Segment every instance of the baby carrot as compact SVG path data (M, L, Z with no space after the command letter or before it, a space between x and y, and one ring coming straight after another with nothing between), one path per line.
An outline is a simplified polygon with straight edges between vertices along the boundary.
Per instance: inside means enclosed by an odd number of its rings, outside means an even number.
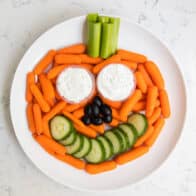
M111 122L108 124L112 127L114 127L118 126L119 122L117 119L113 118Z
M81 63L86 64L97 64L102 62L103 61L102 58L98 57L92 57L86 54L82 54L78 56L81 58Z
M27 102L31 102L33 98L30 88L30 85L35 83L35 77L33 72L29 72L27 75L26 82L26 100Z
M153 86L153 83L150 77L145 68L143 64L139 64L138 66L138 70L142 75L148 87L149 86Z
M43 120L49 121L51 119L57 114L61 112L65 107L66 106L66 102L62 101L61 101L58 103L46 114L45 115L43 118Z
M156 86L151 86L153 87L148 87L147 97L146 104L146 116L149 117L151 116L154 110L156 102L156 100L158 96L158 90Z
M161 113L161 109L162 108L158 107L156 108L155 108L152 114L148 119L148 123L151 124L152 124L160 117Z
M138 71L137 70L134 74L136 79L136 84L138 88L143 92L141 93L146 93L147 91L147 85L144 79L142 74Z
M84 108L80 108L76 110L73 112L73 114L74 116L79 119L84 115Z
M133 106L133 111L136 112L137 112L145 110L146 106L146 101L142 100L138 102Z
M128 61L124 60L120 60L122 61L120 62L129 68L133 70L135 70L137 67L137 63L135 62Z
M143 135L138 139L134 145L134 148L141 146L149 137L153 134L154 128L153 126L149 125L145 133L143 134L145 135Z
M112 161L107 161L102 163L96 164L87 164L85 168L86 171L91 174L96 174L112 170L116 168L117 166L115 162L111 160Z
M66 106L65 109L67 112L75 112L73 111L77 110L82 107L82 104L70 104Z
M107 99L102 96L101 97L101 98L105 104L106 104L113 108L118 109L121 107L122 103L122 101L112 101Z
M78 65L90 71L92 71L93 67L93 65L89 64L83 64L85 63Z
M40 136L36 136L35 138L38 143L44 148L49 149L59 154L60 155L65 155L66 151L66 148L63 146L59 144L55 141L53 139L49 138L48 137L43 135L38 135Z
M164 125L165 121L161 116L155 123L154 125L154 129L153 133L145 142L146 145L150 147L152 146L158 137Z
M127 119L128 114L132 111L135 104L141 99L142 95L141 90L137 89L135 91L130 98L129 98L123 103L121 108L120 111L120 116L123 121L126 121Z
M122 60L126 60L139 63L143 63L147 61L147 59L144 55L136 53L121 49L120 48L117 52L118 56L119 54Z
M134 160L143 155L149 151L149 147L144 146L140 146L140 147L135 148L127 152L123 153L119 155L114 159L116 163L121 164L119 165L124 164L130 161Z
M148 61L145 63L145 67L148 73L152 79L152 80L156 86L160 89L163 89L164 87L164 81L160 71L157 65L154 63L150 61Z
M111 63L116 63L121 61L119 60L121 60L119 55L114 55L112 56L100 63L96 65L95 66L93 69L93 73L96 74L107 65Z
M50 79L56 78L67 66L68 68L68 65L61 65L57 66L53 67L55 68L50 69L48 73L47 74L47 78Z
M165 118L168 118L169 117L171 112L170 111L170 107L168 95L166 91L167 90L160 90L159 94L161 107L162 113Z
M27 105L26 114L27 114L27 118L28 126L31 132L34 133L35 133L36 128L35 130L35 125L33 113L33 104L32 103L28 103Z
M45 76L47 75L41 74L39 75L39 79L41 86L41 88L43 93L44 99L48 101L48 103L52 106L54 105L55 97L55 92L52 82Z
M112 117L119 121L121 121L120 114L119 116L119 111L117 109L113 108L111 108L112 110Z
M57 54L63 53L66 54L81 54L85 53L86 49L86 45L82 43L78 44L76 44L63 48L59 49L57 52Z
M55 57L55 62L59 64L78 64L82 63L81 61L81 57L80 59L79 55L65 54L57 54Z
M87 126L86 127L83 123L83 126L81 126L75 123L74 127L75 127L77 132L81 132L80 133L92 138L95 138L97 134L97 132L93 129Z
M56 100L61 101L62 101L62 98L56 90L55 92L55 96Z
M54 50L50 50L40 61L35 67L34 69L34 73L38 75L40 74L51 64L56 53L56 51Z
M84 169L85 167L85 163L84 161L73 157L73 156L65 154L66 155L55 154L56 155L54 155L56 159L57 157L57 159L62 161L78 169Z
M160 106L160 102L157 98L155 105L155 107L159 107Z
M40 106L41 110L44 112L48 112L50 109L50 107L46 100L44 98L41 92L37 86L37 85L34 84L30 86L31 91L37 102Z
M105 128L104 124L100 125L90 125L90 128L94 129L95 131L101 134L103 134L105 130Z
M36 131L36 132L39 136L43 131L42 122L42 116L40 106L37 104L33 104L33 113L35 125Z
M44 118L42 124L43 122L43 134L49 138L53 139L52 138L50 131L49 125L49 121L46 121Z

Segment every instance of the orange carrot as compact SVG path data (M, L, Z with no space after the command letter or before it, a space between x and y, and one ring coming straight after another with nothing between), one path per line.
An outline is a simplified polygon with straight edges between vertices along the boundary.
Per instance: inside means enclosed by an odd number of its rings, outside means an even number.
M153 83L145 68L143 64L139 64L138 67L138 71L140 71L148 87L149 86L153 86Z
M75 112L73 111L77 110L82 107L83 104L79 104L81 103L77 104L70 104L65 107L65 110L68 112Z
M40 61L35 67L34 69L34 73L38 75L40 74L51 64L56 53L56 51L54 50L50 50Z
M132 62L124 60L120 60L122 61L120 62L129 68L133 70L135 70L137 67L137 63L136 62Z
M95 66L93 69L93 73L96 74L107 65L111 63L115 63L120 62L120 56L118 55L114 55L112 56L100 63L96 65Z
M145 110L146 105L146 101L140 100L142 101L137 102L133 107L133 111L136 112L142 111Z
M121 121L120 114L119 116L119 111L114 108L110 108L112 109L112 117L119 121Z
M156 102L156 100L158 96L158 90L156 86L151 86L153 87L148 87L147 97L146 104L146 116L149 117L151 116L154 110Z
M59 53L70 54L81 54L85 52L86 50L86 45L82 43L78 44L76 44L63 48L62 48L57 51L58 55Z
M64 115L74 122L76 124L81 127L85 128L85 126L82 122L82 121L78 119L72 114L68 112L64 109L63 111L62 111Z
M86 127L83 123L83 126L81 126L75 123L74 126L75 127L77 132L81 132L80 133L92 138L95 138L97 134L95 130L87 126Z
M53 118L53 117L59 113L65 108L66 104L66 102L62 101L61 101L54 106L51 110L49 110L51 111L46 114L45 115L43 118L43 120L48 121Z
M119 54L122 60L126 60L139 63L143 63L147 61L147 59L144 55L136 53L121 49L120 48L117 52L118 56Z
M53 139L52 138L50 131L49 125L49 121L46 121L44 118L42 124L43 122L43 134L49 138Z
M66 148L63 146L59 144L55 141L53 139L47 138L49 137L42 135L38 135L40 136L36 136L35 138L38 143L44 148L52 150L57 153L61 155L65 155L66 152Z
M92 71L93 67L93 65L89 64L83 64L85 63L78 65L81 66L81 67L86 69L90 71Z
M79 119L84 115L84 108L80 108L76 110L73 112L73 114L74 116Z
M81 61L81 57L80 59L79 55L65 54L57 54L55 57L55 62L59 64L78 64L82 63Z
M95 57L97 58L86 55L88 54L83 54L78 56L81 58L82 63L87 64L97 64L102 62L103 60L99 57Z
M153 126L149 125L145 133L143 134L145 135L143 135L138 139L134 145L134 148L141 146L149 137L153 134L154 128Z
M40 106L37 104L33 104L33 115L35 124L36 132L39 136L43 131L42 122L42 116Z
M53 67L55 68L50 69L48 73L47 74L47 78L50 79L56 78L67 66L68 68L68 65L61 65L57 66Z
M33 104L32 103L28 103L27 105L26 114L27 114L27 118L28 126L31 132L34 133L35 133L36 128L35 130L35 125L33 113Z
M143 155L149 151L149 147L143 146L139 146L141 147L135 148L127 152L123 153L119 155L114 159L116 163L121 164L119 165L124 164L130 161L134 160Z
M55 97L55 92L52 82L45 76L47 75L41 74L39 75L39 79L41 86L41 88L43 93L44 99L48 101L48 103L52 106L54 105Z
M154 63L150 61L148 61L145 63L145 67L148 73L152 79L152 80L156 86L160 89L163 89L164 87L164 81L160 71L157 65Z
M105 104L106 104L113 108L118 109L121 107L122 103L122 101L112 101L107 99L102 96L101 97L101 98Z
M159 107L160 106L160 102L157 98L155 105L155 107Z
M142 97L142 95L141 90L137 89L135 91L130 98L129 98L125 101L124 102L122 105L121 109L120 110L120 116L123 121L126 121L127 119L127 117L131 111L132 111L134 106Z
M33 98L30 88L30 85L35 83L35 77L33 72L29 72L27 75L26 86L26 100L27 102L31 102Z
M160 90L159 94L161 107L162 113L165 118L168 118L169 117L171 112L170 111L170 107L168 95L166 91L167 90Z
M48 112L50 109L50 107L46 100L44 98L41 92L37 86L37 85L34 84L30 86L31 91L37 102L40 106L41 110L44 112Z
M160 117L161 113L161 109L162 108L158 107L156 108L155 108L152 114L148 119L148 123L151 124L152 124Z
M56 100L61 101L62 101L62 98L56 90L55 92L55 96Z
M142 74L140 73L142 72L137 71L133 74L135 75L137 87L143 92L141 93L146 93L147 91L147 85L144 79Z
M89 127L93 129L97 132L101 134L103 134L105 130L105 128L104 124L100 125L90 125Z
M153 133L145 142L146 145L150 147L152 146L158 137L164 125L165 121L161 116L155 123L154 125L154 129Z
M119 125L119 121L117 119L113 118L111 122L108 124L112 127L115 127Z
M117 166L115 162L111 160L112 161L107 161L102 163L96 164L87 164L85 168L86 171L91 174L96 174L112 170L116 168Z
M53 155L56 157L54 158L58 158L57 159L62 161L78 169L84 169L85 167L85 163L84 161L73 157L74 156L68 155L66 154L62 156L62 155L57 154Z

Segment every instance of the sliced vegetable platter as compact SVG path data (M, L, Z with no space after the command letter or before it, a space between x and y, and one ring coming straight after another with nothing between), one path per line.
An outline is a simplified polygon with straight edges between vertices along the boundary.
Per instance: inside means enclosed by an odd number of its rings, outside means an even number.
M83 120L82 115L78 120L84 123L88 130L96 130L96 136L88 135L89 132L78 126L78 123L73 122L69 112L64 108L63 112L56 114L50 120L49 127L51 138L43 134L33 134L33 138L28 131L28 126L26 118L26 103L25 99L26 83L26 75L34 69L36 65L50 49L54 49L58 51L61 48L83 42L83 34L86 23L86 16L72 19L58 25L47 32L38 39L27 52L21 61L18 68L12 85L11 102L11 111L12 119L17 137L25 152L36 165L39 168L46 174L62 184L81 189L92 190L102 190L119 188L137 181L150 173L160 165L166 158L174 147L181 132L184 120L186 108L186 101L184 85L182 77L174 58L163 44L148 32L124 19L120 18L119 39L117 48L143 54L153 61L158 63L158 68L163 76L169 97L172 114L170 118L166 122L162 131L156 142L149 152L149 147L156 140L152 139L145 144L140 138L144 137L147 129L149 134L153 132L149 125L149 115L146 119L145 113L139 111L143 111L141 103L138 110L125 115L127 109L114 108L109 104L112 103L103 97L104 93L100 94L92 90L90 104L97 95L105 105L109 105L112 113L121 111L120 117L121 119L114 123L114 114L110 117L102 118L101 108L99 116L102 120L92 119L88 122ZM112 169L117 168L117 169L93 176L69 166L65 162L73 166L73 162L70 157L79 161L74 163L76 168L85 169L89 174L98 173ZM112 50L113 44L108 54L100 51L97 58L107 59L119 52ZM35 101L33 111L37 114L35 118L39 122L39 112L40 103ZM57 148L54 155L54 145L51 139L60 146L64 147L65 151L61 148ZM143 154L145 155L122 166L118 166ZM44 147L49 145L51 147L44 150L34 141L36 140ZM152 125L160 128L163 124L162 120L156 125ZM58 129L59 123L65 127L64 131ZM43 142L48 144L43 145L42 135L47 139ZM142 92L143 88L137 84L137 88ZM62 99L58 104L62 104L67 99ZM158 115L159 111L162 107L153 112ZM40 116L46 115L48 111L44 111ZM124 100L124 102L132 96L134 92ZM85 111L86 101L82 106ZM154 123L157 119L150 119ZM157 86L159 94L161 89ZM100 169L95 168L101 164ZM155 77L152 82L157 82ZM76 105L68 102L68 105ZM104 131L102 126L106 124ZM39 130L39 123L36 128ZM84 161L81 166L80 161ZM47 100L50 106L50 100ZM178 82L178 86L174 80ZM84 111L83 115L87 115ZM94 53L89 55L94 56ZM89 67L84 69L88 70Z

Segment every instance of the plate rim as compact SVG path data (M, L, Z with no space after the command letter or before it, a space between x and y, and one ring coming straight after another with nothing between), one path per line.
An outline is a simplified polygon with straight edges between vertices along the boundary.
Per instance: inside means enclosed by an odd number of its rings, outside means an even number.
M63 24L72 20L78 20L78 19L86 17L88 15L82 15L69 18L61 22L56 24L49 28L45 31L37 38L36 38L25 52L19 62L14 74L10 90L10 98L9 109L11 121L13 127L14 133L20 146L25 154L32 163L37 168L46 176L56 182L68 188L69 188L81 191L94 192L112 192L117 190L121 190L125 188L130 187L135 184L140 183L141 183L152 175L160 169L166 162L172 154L176 148L182 135L183 130L184 130L187 119L187 87L186 81L185 79L183 70L181 69L179 60L175 56L172 50L170 50L165 41L164 41L159 37L153 33L153 32L141 25L133 21L127 17L121 15L107 14L109 16L115 17L119 17L131 24L136 26L149 34L161 44L163 45L169 54L170 54L177 66L176 67L180 75L182 81L184 93L184 107L185 111L184 115L181 129L178 137L169 153L159 165L155 167L155 169L150 172L141 179L135 181L130 184L127 184L123 186L115 188L107 188L102 190L94 188L92 189L83 188L70 184L65 184L59 180L54 176L49 175L46 171L43 170L32 160L30 155L26 151L23 147L23 146L15 130L15 124L13 118L12 108L13 102L13 85L16 79L16 75L22 61L31 49L36 42L40 40L43 36L53 29ZM105 13L101 15L106 15Z

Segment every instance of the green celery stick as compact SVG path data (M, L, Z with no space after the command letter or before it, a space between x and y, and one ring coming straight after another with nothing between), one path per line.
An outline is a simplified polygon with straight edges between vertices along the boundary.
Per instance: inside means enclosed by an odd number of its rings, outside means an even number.
M98 13L91 13L87 15L87 21L92 22L97 22L98 20Z
M88 25L88 29L87 46L87 51L88 55L94 57L98 57L99 55L100 49L101 33L101 23L99 22L89 22L88 20L87 27Z
M109 17L107 16L98 16L98 21L102 23L108 23L109 21Z
M102 26L102 30L101 45L100 56L105 59L109 57L112 53L112 43L113 39L112 41L113 36L112 35L114 27L115 26L111 23L103 23Z
M119 32L120 22L120 18L110 18L110 24L111 22L114 26L114 29L112 43L112 49L111 50L113 51L111 51L113 55L116 51L118 46L118 38Z

